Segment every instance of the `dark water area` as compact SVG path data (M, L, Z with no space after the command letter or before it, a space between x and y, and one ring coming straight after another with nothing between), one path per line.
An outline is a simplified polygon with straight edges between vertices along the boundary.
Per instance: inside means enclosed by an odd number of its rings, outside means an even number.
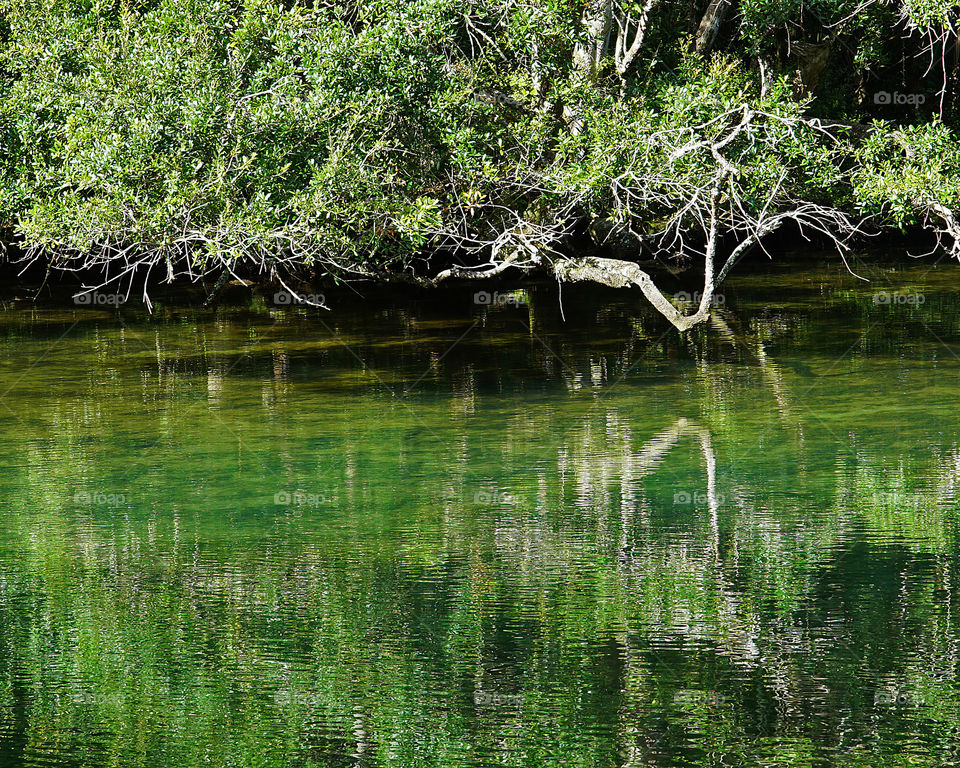
M681 337L645 306L639 293L537 285L494 294L471 287L428 294L344 289L325 295L330 311L280 303L268 294L206 312L161 296L151 316L135 305L9 292L0 303L0 767L319 766L946 766L960 763L958 503L960 492L960 311L955 264L868 257L855 268L871 282L855 279L836 261L772 263L731 277L710 324Z

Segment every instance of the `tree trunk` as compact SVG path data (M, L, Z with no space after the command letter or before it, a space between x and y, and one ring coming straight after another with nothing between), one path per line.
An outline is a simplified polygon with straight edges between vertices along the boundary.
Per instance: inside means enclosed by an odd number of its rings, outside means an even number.
M704 56L710 53L718 35L720 28L731 5L731 0L712 0L702 18L695 37L695 52Z
M819 44L797 43L794 47L798 54L799 62L799 75L801 88L804 95L811 95L816 88L822 73L826 65L833 46L833 39Z
M596 81L599 70L599 64L605 54L609 39L609 35L613 19L613 6L614 0L591 0L584 13L583 22L585 34L585 41L577 44L574 51L574 67L580 78L587 82L592 83Z

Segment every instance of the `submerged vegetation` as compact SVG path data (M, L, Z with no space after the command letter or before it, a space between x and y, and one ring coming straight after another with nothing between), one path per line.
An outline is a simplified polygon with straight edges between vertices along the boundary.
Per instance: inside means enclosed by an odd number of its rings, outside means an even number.
M936 235L936 245L960 257L960 115L957 34L960 4L951 0L822 0L818 2L618 0L372 0L360 4L261 0L0 0L0 225L17 258L43 260L51 269L74 270L127 290L155 279L259 276L297 287L318 277L412 281L432 285L448 278L486 277L521 270L618 286L635 285L681 330L707 317L714 289L744 253L785 225L844 246L854 234L924 226ZM689 316L665 297L638 263L655 260L704 272L700 303ZM583 255L585 244L602 247L609 259Z

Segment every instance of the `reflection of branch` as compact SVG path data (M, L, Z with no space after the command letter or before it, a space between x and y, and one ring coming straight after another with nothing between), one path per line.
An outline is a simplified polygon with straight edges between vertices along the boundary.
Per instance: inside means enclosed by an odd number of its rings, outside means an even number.
M687 419L681 417L670 427L644 443L640 450L635 456L631 455L628 459L629 468L635 471L637 478L643 477L656 469L672 448L676 445L680 438L691 426Z
M716 458L713 450L711 433L707 429L697 426L696 431L705 463L707 476L707 497L710 514L710 522L712 537L712 548L715 559L719 564L719 535L718 512L719 503L716 488Z
M707 571L711 559L716 580L716 592L719 602L721 620L728 623L726 637L722 646L731 657L745 664L754 664L759 652L754 631L749 623L738 622L737 618L742 609L738 590L728 582L723 572L720 554L719 508L723 497L717 490L716 458L709 429L684 418L679 418L673 425L646 442L638 453L629 458L639 478L655 470L669 451L684 437L693 437L697 439L704 462L706 478L706 496L709 510L710 544L710 558L703 565Z
M719 498L716 489L716 460L712 445L712 435L708 429L681 417L670 427L649 440L643 445L638 453L628 458L628 467L633 477L639 479L655 470L662 462L666 455L679 441L682 437L697 437L705 462L707 495L712 527L715 533L714 548L718 547L717 539Z
M728 341L737 349L740 345L756 358L760 368L762 377L771 389L783 421L794 421L784 384L782 372L778 364L767 356L763 343L757 333L756 348L734 332L721 314L727 314L729 310L715 311L711 317L711 324Z

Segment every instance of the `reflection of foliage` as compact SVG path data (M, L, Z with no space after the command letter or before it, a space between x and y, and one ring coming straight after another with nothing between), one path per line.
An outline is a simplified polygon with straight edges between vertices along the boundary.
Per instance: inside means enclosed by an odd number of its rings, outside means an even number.
M30 756L57 749L84 764L353 765L454 766L486 761L510 766L708 764L713 754L743 765L900 765L904 731L921 741L913 761L933 767L950 747L958 703L951 605L956 569L956 453L939 389L916 397L908 453L887 432L901 423L900 388L882 340L852 363L823 356L816 317L796 324L755 317L771 359L760 362L750 333L721 348L705 335L648 350L643 319L606 310L609 335L560 336L534 294L522 316L567 361L548 367L523 324L507 325L506 310L488 312L489 336L465 340L470 354L452 350L401 406L378 382L413 382L464 330L408 311L373 320L360 309L348 343L370 365L366 371L331 337L294 312L269 329L242 312L195 324L174 313L161 332L134 322L120 335L84 329L47 363L59 372L44 389L18 388L19 413L32 428L0 436L0 493L10 511L0 519L0 722L8 733L20 729ZM0 384L11 385L47 340L5 325ZM331 507L274 506L276 489L336 490ZM125 493L121 509L73 504L77 487ZM859 410L850 407L851 380L869 385ZM916 494L916 504L899 511L884 494ZM502 695L509 704L476 704L478 690ZM892 707L876 694L893 690L913 696ZM793 356L834 379L787 365ZM831 310L846 311L858 299L841 295ZM779 381L787 408L779 409L770 382ZM677 491L690 493L690 504L674 504ZM476 503L477 490L501 490Z

